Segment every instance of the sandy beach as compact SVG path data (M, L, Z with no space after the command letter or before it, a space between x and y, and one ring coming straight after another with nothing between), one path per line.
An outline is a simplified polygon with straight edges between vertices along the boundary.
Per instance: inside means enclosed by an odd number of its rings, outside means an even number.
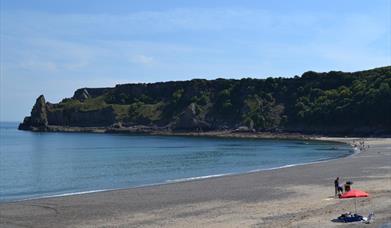
M375 222L371 224L355 224L355 227L378 227L386 223L391 223L391 138L371 138L364 141L370 148L357 154L344 158L322 162L279 169L176 183L154 186L69 196L48 198L0 204L0 227L347 227L351 225L333 222L341 213L354 210L354 199L342 200L334 198L333 180L339 175L343 182L349 180L354 182L353 187L368 192L371 197L357 199L357 209L359 213L366 216L371 212L375 212ZM322 140L330 140L351 143L354 138L318 138Z

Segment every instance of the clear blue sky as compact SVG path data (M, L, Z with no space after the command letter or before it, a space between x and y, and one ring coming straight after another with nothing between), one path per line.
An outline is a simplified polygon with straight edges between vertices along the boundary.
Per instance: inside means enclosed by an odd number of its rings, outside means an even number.
M236 0L119 0L113 1L93 0L1 0L1 65L0 120L19 121L29 113L37 96L43 93L49 102L57 102L63 98L72 96L75 89L82 87L99 87L131 82L150 82L199 78L213 79L219 77L228 78L282 76L287 77L302 74L306 70L325 71L335 70L357 71L391 64L391 1L387 0L305 0L286 1Z

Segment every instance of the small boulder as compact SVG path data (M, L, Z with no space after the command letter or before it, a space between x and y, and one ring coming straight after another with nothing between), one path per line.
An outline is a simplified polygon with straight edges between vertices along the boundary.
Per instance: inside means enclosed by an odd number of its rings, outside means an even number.
M244 132L242 133L251 132L255 132L255 130L247 126L240 126L234 130L232 131L235 132Z

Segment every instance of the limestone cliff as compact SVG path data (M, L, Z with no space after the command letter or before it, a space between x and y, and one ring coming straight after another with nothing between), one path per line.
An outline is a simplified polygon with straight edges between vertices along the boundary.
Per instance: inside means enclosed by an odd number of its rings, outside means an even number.
M57 126L80 127L106 127L110 126L116 122L116 116L114 110L111 106L90 110L86 110L75 108L62 108L55 104L46 103L45 99L43 95L40 95L37 99L35 104L32 109L30 116L25 117L23 122L19 126L19 130L30 130L41 131L50 130L50 126Z
M191 131L228 130L240 132L257 132L261 131L351 135L383 135L391 133L391 66L350 73L333 71L326 73L307 72L302 75L291 78L274 78L260 79L244 78L239 80L229 79L176 81L152 83L123 84L110 88L83 88L76 90L73 96L58 103L47 103L42 95L38 97L29 116L20 124L19 129L40 131L63 130L85 131L91 128L97 128L101 131L139 132L159 130L170 131Z

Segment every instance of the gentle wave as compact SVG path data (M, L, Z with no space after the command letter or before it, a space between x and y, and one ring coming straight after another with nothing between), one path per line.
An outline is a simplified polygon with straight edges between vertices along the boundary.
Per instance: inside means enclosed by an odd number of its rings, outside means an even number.
M189 181L198 180L206 179L210 178L219 177L230 175L238 174L240 173L227 173L223 174L220 174L210 175L194 177L184 178L176 179L172 180L168 180L164 183L173 183Z
M92 193L103 192L115 190L120 190L118 189L101 189L99 190L92 190L86 191L74 192L58 194L51 195L47 195L32 197L24 199L11 200L13 201L11 202L17 202L31 200L38 199L51 198L58 197L62 197L76 195L87 194ZM7 202L6 200L5 202Z
M97 190L83 191L79 192L67 193L52 195L46 198L57 197L61 197L65 196L78 195L83 194L94 193L108 191L117 190L115 189L100 189L102 190Z

